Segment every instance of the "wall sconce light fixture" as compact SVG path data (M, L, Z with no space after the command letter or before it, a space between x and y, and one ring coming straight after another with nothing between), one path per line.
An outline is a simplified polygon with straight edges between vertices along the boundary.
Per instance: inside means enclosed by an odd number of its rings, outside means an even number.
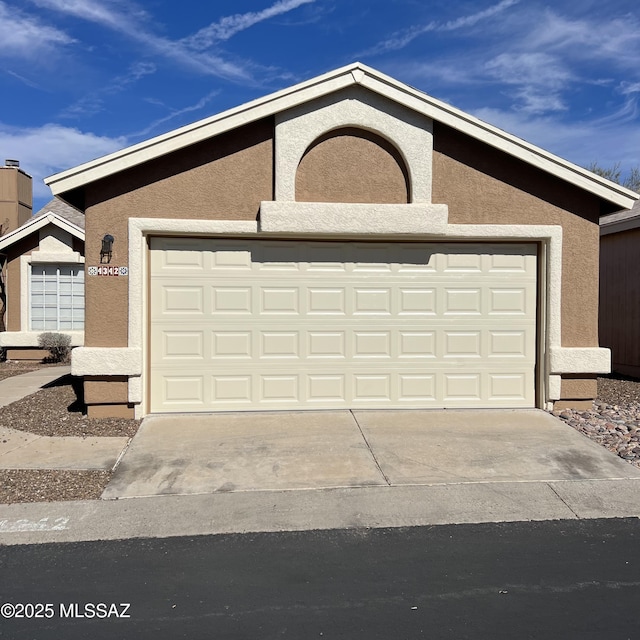
M114 241L114 237L110 234L106 234L102 240L102 245L100 253L100 263L110 263L112 256L112 246Z

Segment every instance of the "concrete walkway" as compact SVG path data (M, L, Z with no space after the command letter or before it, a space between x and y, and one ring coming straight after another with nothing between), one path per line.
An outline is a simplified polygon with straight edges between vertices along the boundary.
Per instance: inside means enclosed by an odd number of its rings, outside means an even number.
M0 427L0 469L54 469L77 470L105 470L112 469L129 441L126 437L105 438L99 437L51 437L38 435L5 427ZM4 379L0 381L0 408L37 392L41 388L70 373L70 365L69 366L49 367Z
M43 387L53 382L63 376L70 374L71 369L70 365L62 365L54 367L45 367L34 371L19 375L6 378L0 381L0 407L3 407L34 393Z

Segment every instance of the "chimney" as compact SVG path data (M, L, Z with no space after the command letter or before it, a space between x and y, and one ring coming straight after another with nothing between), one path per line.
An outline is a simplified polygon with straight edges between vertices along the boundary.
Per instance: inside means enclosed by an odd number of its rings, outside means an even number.
M4 166L0 166L0 236L17 228L29 220L32 214L32 177L20 169L20 164L18 160L6 159Z

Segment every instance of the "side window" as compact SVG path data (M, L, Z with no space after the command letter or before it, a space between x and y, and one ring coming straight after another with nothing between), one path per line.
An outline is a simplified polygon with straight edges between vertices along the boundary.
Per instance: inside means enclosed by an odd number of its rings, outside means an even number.
M84 268L80 265L32 264L31 269L30 310L30 330L48 331L65 330L84 330Z

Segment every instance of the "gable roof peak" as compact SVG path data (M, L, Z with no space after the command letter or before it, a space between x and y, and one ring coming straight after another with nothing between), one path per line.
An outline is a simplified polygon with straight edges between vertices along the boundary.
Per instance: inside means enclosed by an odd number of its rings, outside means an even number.
M66 193L83 188L90 183L242 126L279 113L351 86L361 86L436 121L449 126L597 196L606 202L608 208L630 208L638 198L637 194L521 139L359 62L354 62L347 65L252 101L51 176L44 180L54 194L64 199Z

